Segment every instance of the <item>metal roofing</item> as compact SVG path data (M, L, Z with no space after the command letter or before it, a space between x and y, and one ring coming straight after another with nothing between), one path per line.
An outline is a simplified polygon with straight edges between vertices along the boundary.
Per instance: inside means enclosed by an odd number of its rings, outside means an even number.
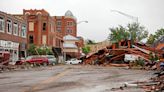
M71 35L67 35L62 38L65 40L76 40L74 41L78 40L79 40L79 39Z
M74 44L68 43L64 43L63 46L65 48L79 48Z

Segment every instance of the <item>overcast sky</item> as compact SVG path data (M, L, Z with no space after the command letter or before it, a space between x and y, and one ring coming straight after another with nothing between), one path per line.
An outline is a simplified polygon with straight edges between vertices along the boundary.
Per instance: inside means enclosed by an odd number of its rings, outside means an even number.
M157 29L164 28L164 0L0 0L0 11L2 11L13 14L21 14L23 13L23 9L43 9L43 8L49 12L52 16L56 15L57 16L63 16L67 10L73 11L72 12L75 17L76 15L77 21L82 21L86 20L90 22L88 23L84 23L78 24L78 36L82 36L86 39L91 39L97 41L101 41L106 39L110 31L109 30L110 27L115 27L119 25L123 25L124 26L128 24L128 23L132 23L134 20L115 12L111 12L111 10L117 10L126 13L135 17L138 17L139 22L142 26L143 24L149 32L150 33L154 33Z

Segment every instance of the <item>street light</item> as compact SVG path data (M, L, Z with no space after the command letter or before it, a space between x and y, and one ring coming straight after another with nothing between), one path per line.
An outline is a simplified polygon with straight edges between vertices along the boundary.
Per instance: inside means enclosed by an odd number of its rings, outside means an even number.
M77 24L84 23L82 22L87 23L88 23L88 21L81 21L77 22Z
M84 20L86 21L80 21L76 23L77 25L82 23L85 22L83 23L88 23L88 21ZM78 57L80 57L80 47L78 45Z

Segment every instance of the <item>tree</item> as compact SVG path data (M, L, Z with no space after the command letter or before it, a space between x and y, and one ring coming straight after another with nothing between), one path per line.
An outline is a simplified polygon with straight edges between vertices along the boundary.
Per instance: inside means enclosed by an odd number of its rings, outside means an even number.
M131 23L133 24L128 24L127 29L127 30L130 34L130 39L131 37L132 41L140 41L148 36L148 31L144 28L146 27L142 26L138 23Z
M155 33L155 38L156 40L160 37L164 35L164 29L162 28L160 29L158 29Z
M28 50L27 51L29 55L37 55L36 48L37 47L33 44L30 44Z
M149 35L147 43L150 44L152 44L162 36L164 36L164 29L162 27L161 29L157 30L154 35L152 34Z
M111 34L110 33L108 39L110 39L110 41L115 42L120 42L122 40L126 40L131 39L133 41L139 41L147 37L148 33L148 31L144 29L146 28L143 26L141 26L137 23L131 23L133 24L128 24L127 27L124 27L120 25L119 26L114 28L110 28Z
M88 54L90 51L90 47L88 46L86 46L82 48L83 53Z
M40 47L37 48L34 44L30 44L29 49L28 47L28 51L27 49L29 55L52 55L53 54L51 49L47 47L42 47L38 48Z
M155 40L155 36L152 34L150 34L147 41L147 44L153 44Z
M114 43L116 42L120 42L119 41L128 39L129 35L129 34L123 26L119 25L119 27L111 28L110 27L111 33L108 38L109 39Z

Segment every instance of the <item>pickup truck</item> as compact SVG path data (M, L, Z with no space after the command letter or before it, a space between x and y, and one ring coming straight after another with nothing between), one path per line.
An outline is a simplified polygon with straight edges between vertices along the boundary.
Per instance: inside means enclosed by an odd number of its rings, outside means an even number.
M64 62L66 62L66 64L78 64L82 63L82 60L79 60L75 58L73 58Z

